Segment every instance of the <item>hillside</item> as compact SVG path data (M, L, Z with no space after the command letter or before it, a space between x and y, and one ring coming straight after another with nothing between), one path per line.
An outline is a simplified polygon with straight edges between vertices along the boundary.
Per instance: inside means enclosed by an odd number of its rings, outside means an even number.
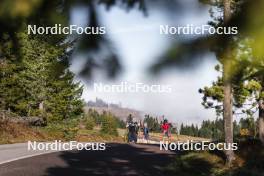
M125 121L129 114L132 114L133 117L137 119L143 119L143 112L132 109L119 107L95 107L87 106L85 107L85 111L86 113L89 109L93 109L96 110L99 114L103 113L103 111L110 112L120 119Z
M89 101L86 105L84 109L87 113L89 109L93 109L100 113L100 114L104 112L104 111L112 113L114 115L120 119L125 121L129 114L132 114L133 117L137 119L143 119L143 112L134 109L126 108L125 108L118 104L109 103L109 104L98 98L97 97L95 101Z

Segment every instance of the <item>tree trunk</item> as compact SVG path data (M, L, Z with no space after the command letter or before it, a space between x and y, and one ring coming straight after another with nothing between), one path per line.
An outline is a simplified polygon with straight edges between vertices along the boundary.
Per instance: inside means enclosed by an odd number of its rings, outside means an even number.
M41 114L41 117L43 117L44 111L44 102L43 101L39 103L39 110Z
M225 141L226 145L231 145L233 142L233 120L232 101L232 85L228 78L227 77L224 81L224 100L223 104L224 110L224 123ZM227 164L230 165L234 159L234 154L233 150L229 149L231 150L226 150Z
M223 77L224 93L224 97L223 106L224 110L223 115L224 121L225 141L226 145L231 145L233 142L233 120L232 101L232 85L230 72L231 66L231 60L230 56L231 54L228 48L223 61ZM227 23L231 17L231 0L224 0L224 23L227 24ZM227 159L227 164L230 166L235 157L234 158L234 153L231 149L231 146L230 149L225 151Z
M264 101L262 100L260 100L259 103L259 137L262 144L264 145Z
M43 103L44 105L43 101L39 103L39 110L42 112L44 110L44 106Z

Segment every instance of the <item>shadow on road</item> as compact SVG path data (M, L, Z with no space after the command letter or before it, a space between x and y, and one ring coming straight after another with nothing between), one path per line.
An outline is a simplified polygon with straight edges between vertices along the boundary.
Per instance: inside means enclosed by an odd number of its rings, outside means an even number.
M166 167L173 159L173 153L161 151L160 152L159 147L151 145L138 145L116 144L110 144L105 151L83 151L67 152L63 152L58 156L65 162L61 167L58 162L58 165L53 167L47 168L45 176L49 176L70 175L79 176L108 175L112 176L115 175L119 176L128 175L141 175L148 176L169 175L169 173L165 173L162 168Z

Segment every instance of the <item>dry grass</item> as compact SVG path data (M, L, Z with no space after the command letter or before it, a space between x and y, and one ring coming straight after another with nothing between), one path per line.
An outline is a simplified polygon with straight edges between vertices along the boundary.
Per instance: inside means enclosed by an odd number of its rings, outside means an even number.
M264 170L264 148L258 140L255 139L251 140L249 139L245 141L239 142L239 147L237 152L236 150L236 158L233 163L232 167L228 167L225 163L225 156L223 151L216 151L184 152L180 153L175 157L175 161L168 166L165 170L175 175L188 176L263 176Z
M184 154L177 155L174 162L169 165L166 169L166 171L172 174L184 176L219 176L225 173L227 168L225 167L224 160L218 156L205 151L203 152L191 152Z
M92 130L87 130L81 127L77 128L77 135L74 137L65 137L65 132L57 125L53 125L46 127L30 127L24 124L11 122L7 121L0 121L0 144L14 143L30 141L43 141L60 140L64 141L71 140L75 140L83 142L91 141L96 142L125 142L127 133L126 129L118 129L118 136L113 136L100 133L100 128L96 127ZM173 134L172 141L201 140L208 140L208 139L192 137L188 136L181 135L177 135ZM159 141L163 135L160 133L150 133L151 140ZM139 138L143 138L143 134L139 133Z
M49 127L30 127L24 124L19 123L15 123L7 121L1 121L0 124L0 144L4 144L19 143L29 141L45 141L60 140L65 141L70 140L74 140L82 142L124 142L124 140L122 136L114 136L103 134L100 133L100 128L94 128L93 130L79 129L78 128L77 134L75 137L68 139L70 138L65 137L65 135L63 131L59 128Z
M182 141L182 142L190 140L197 141L210 141L210 139L203 138L199 137L195 137L183 135L180 135L172 134L171 141ZM157 132L155 133L150 133L149 135L152 140L159 141L161 140L163 135L162 133L157 133ZM118 129L118 132L120 136L125 136L127 134L126 129ZM143 138L143 134L141 131L139 134L139 138Z
M76 135L76 140L82 142L124 142L122 135L116 136L109 135L105 134L103 134L100 132L100 128L96 127L92 130L80 129L78 132L77 137Z
M39 130L31 128L24 124L18 123L14 123L7 121L1 121L0 124L0 144L13 143L17 143L26 141L30 140L34 140L38 141L45 140L46 136L42 134Z
M198 137L189 136L183 135L172 134L171 139L171 141L178 141L185 142L189 140L189 141L193 140L194 141L210 141L210 139L209 139ZM162 138L163 134L161 133L150 133L150 136L152 136L152 138L159 140Z

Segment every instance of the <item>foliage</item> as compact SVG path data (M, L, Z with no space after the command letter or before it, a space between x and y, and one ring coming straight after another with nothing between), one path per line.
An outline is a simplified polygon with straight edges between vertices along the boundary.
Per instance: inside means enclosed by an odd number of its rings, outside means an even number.
M26 30L28 24L40 25L44 27L60 24L66 27L70 22L70 15L74 7L80 4L88 9L89 13L89 19L87 19L87 25L95 27L99 25L97 5L101 5L109 8L115 5L115 1L103 1L97 2L92 0L70 1L66 1L56 0L51 2L46 0L36 0L14 1L4 0L0 2L0 21L1 25L0 40L0 109L11 111L21 116L42 116L46 118L48 122L57 121L71 117L81 115L83 104L81 100L82 88L79 83L74 82L74 75L69 70L69 62L73 49L77 50L81 53L83 51L88 52L99 51L99 48L108 48L103 52L107 55L101 58L104 60L95 59L90 55L81 73L90 76L92 69L90 63L94 63L98 66L105 68L106 72L109 76L114 76L119 69L120 65L116 54L108 45L107 39L101 36L89 35L83 35L76 45L76 37L71 38L63 34L53 35L29 35L25 34ZM128 2L124 1L117 3L126 9L130 9L139 4L142 11L146 11L144 2L140 0L134 0Z
M56 122L48 124L43 130L46 131L44 132L50 135L48 136L54 136L54 133L56 136L60 136L60 139L68 141L71 140L75 140L75 138L77 134L79 127L80 119L78 118L73 118L71 119L66 119L59 122Z
M261 97L263 93L262 87L263 87L264 82L251 77L249 74L246 80L241 80L235 84L234 83L233 90L233 102L234 107L233 110L236 115L236 113L238 114L245 115L248 117L252 117L256 111L258 107L258 101L263 98ZM202 105L207 109L211 108L215 109L215 110L217 114L218 115L222 114L223 110L223 105L222 105L224 93L223 95L223 86L222 77L218 77L217 81L213 82L211 86L209 87L207 86L202 89L199 89L199 93L203 94L203 100Z
M101 125L102 121L102 117L97 111L93 109L89 109L85 116L87 117L85 118L89 118L89 117L94 119L94 121L96 124L97 125Z
M118 135L117 128L117 124L115 119L114 116L109 113L104 113L102 117L103 117L102 120L101 133L106 134L117 136Z
M45 134L41 133L41 131L37 129L30 127L27 125L20 123L15 123L8 120L0 120L0 144L16 143L20 143L28 141L41 141L45 140L46 136Z
M85 128L88 130L93 130L94 126L95 126L95 122L93 118L89 117L85 119Z
M68 48L61 45L50 45L44 41L40 41L40 39L29 36L23 32L17 33L17 35L20 47L21 57L19 57L20 61L17 61L17 57L13 51L14 48L9 44L11 40L7 34L3 39L2 43L5 47L3 52L4 56L1 61L0 73L1 77L0 94L0 108L4 110L9 110L21 116L41 116L47 119L48 122L61 120L66 118L79 116L82 112L83 103L81 99L82 89L79 83L74 83L74 75L69 69L69 64L64 59L67 55L66 51Z
M239 123L240 125L240 136L247 136L256 137L257 133L257 122L253 119L255 118L247 118L245 119L241 118Z
M145 117L143 121L145 123L147 123L147 125L150 131L155 132L160 132L161 130L161 122L159 122L157 116L156 118L151 116L147 114L146 116L145 114Z
M224 123L223 119L219 118L216 118L218 119L212 121L208 120L206 120L202 121L201 127L196 126L192 124L193 125L185 125L181 124L180 133L180 134L185 135L197 137L201 137L208 138L215 140L222 141L224 138L224 132L223 123ZM233 123L233 127L235 139L239 139L243 137L255 137L257 133L256 131L257 121L254 120L254 118L241 118L239 122L235 121Z
M126 123L122 120L118 118L115 118L117 126L117 128L125 129L126 127Z
M93 109L89 109L86 115L86 118L89 119L88 123L93 123L101 127L101 133L104 134L116 136L118 135L117 128L124 128L125 124L126 123L119 119L109 112L98 113L97 111Z
M70 23L70 19L73 9L80 6L86 8L89 14L87 20L85 22L88 26L95 27L99 26L100 22L98 17L99 13L98 6L102 6L108 9L114 5L118 5L127 10L135 7L139 5L141 11L146 11L144 0L117 1L115 0L100 1L90 0L72 0L68 1L60 0L53 0L52 2L47 0L24 0L22 1L18 0L14 1L6 0L2 0L0 3L0 22L1 26L0 39L4 33L8 33L11 39L10 42L17 56L20 57L24 55L22 55L20 46L18 46L19 40L15 33L25 31L28 24L34 24L38 26L49 27L59 24L63 26L68 26ZM115 76L120 69L120 64L117 55L113 49L111 49L108 39L101 35L99 38L98 35L82 35L78 41L78 45L75 45L79 53L95 52L97 54L101 53L99 52L103 47L105 55L101 57L96 57L91 54L89 56L86 63L82 69L81 74L87 76L92 76L92 72L94 67L93 63L99 67L104 68L105 72L107 76ZM65 39L69 39L66 35L62 34L56 35L34 35L42 41L54 46L65 42ZM1 51L3 45L0 45L0 51ZM19 62L19 57L15 59ZM73 37L73 41L77 38Z
M85 114L86 118L92 118L96 125L101 126L103 122L106 115L110 114L114 119L117 126L117 128L126 128L126 123L122 120L117 117L116 117L112 114L108 112L99 113L94 109L89 109L86 115Z
M199 131L198 126L194 126L193 124L190 126L186 125L185 127L182 123L180 129L180 134L183 135L185 135L197 137L199 136ZM202 136L205 137L207 136Z
M263 163L264 163L263 157L264 153L263 147L259 141L255 140L247 140L242 142L238 143L238 150L236 153L236 159L234 162L232 167L226 167L224 159L224 154L220 151L212 151L190 152L181 152L176 156L174 161L166 167L166 170L170 176L170 174L188 176L205 176L209 175L216 176L245 176L243 175L252 176L261 176L264 171Z
M224 173L224 160L216 155L208 153L210 152L204 151L206 152L192 152L184 154L179 154L179 155L175 157L175 161L168 166L167 165L167 170L169 173L173 173L174 175L191 176L208 176L206 175L220 176L220 173Z

